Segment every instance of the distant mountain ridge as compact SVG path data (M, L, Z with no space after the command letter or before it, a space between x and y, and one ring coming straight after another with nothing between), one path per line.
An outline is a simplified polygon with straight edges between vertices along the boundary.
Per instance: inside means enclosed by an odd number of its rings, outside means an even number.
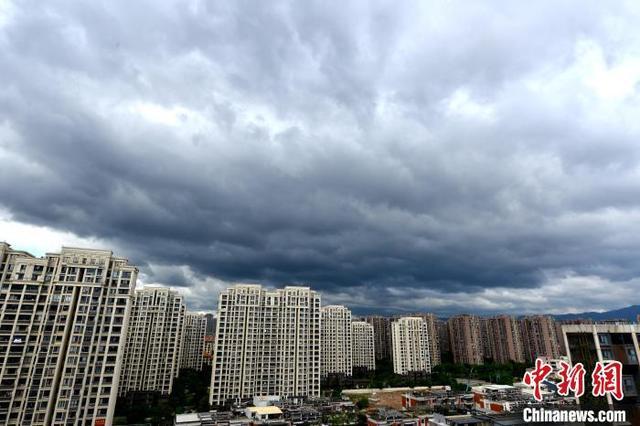
M633 305L623 308L609 311L599 312L589 312L570 314L552 315L556 320L560 320L589 319L596 321L621 319L628 320L635 322L638 314L640 316L640 305Z

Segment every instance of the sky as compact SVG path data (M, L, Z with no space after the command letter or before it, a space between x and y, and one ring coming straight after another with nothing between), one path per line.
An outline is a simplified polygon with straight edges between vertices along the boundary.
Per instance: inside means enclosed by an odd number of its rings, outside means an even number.
M375 1L139 1L49 2L0 0L0 239L38 255L67 246L108 248L140 267L139 285L161 284L183 291L190 310L214 310L220 290L234 283L260 283L272 287L295 284L308 285L322 293L323 303L345 304L359 314L428 311L443 315L459 313L558 313L613 309L640 302L640 23L640 3L588 1L551 2Z

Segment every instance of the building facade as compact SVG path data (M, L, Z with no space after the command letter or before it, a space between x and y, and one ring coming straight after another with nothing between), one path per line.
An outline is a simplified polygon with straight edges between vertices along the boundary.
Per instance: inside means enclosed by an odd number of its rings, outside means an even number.
M439 319L436 323L436 328L439 340L439 349L441 360L445 357L449 358L451 352L450 343L449 339L450 339L448 327L448 322L445 320L441 320Z
M186 368L198 370L202 370L204 362L205 350L205 338L207 323L206 315L188 312L185 315L183 336L182 340L181 361L180 368Z
M599 410L615 409L627 411L627 423L635 425L640 423L640 399L638 390L640 383L640 348L638 343L640 339L640 325L636 324L575 324L562 326L563 339L567 348L567 355L571 364L582 363L586 371L584 383L585 387L584 395L579 398L580 409ZM612 398L609 393L606 397L593 397L591 393L593 387L591 377L596 362L605 362L612 360L619 361L622 365L622 386L623 398L619 401Z
M348 376L352 376L352 331L351 327L352 317L351 311L344 306L336 305L321 307L321 333L322 337L321 376L324 377L335 374Z
M431 313L419 313L415 314L412 314L409 316L420 317L426 322L428 331L429 338L430 352L431 366L433 367L440 364L441 362L440 340L438 330L438 319L435 314Z
M215 336L209 335L205 335L204 342L204 364L210 366L212 365L214 348Z
M524 351L520 326L520 322L514 317L506 315L500 315L493 317L481 319L481 328L483 336L484 357L492 359L495 363L506 363L510 361L524 363Z
M422 318L416 317L402 317L392 323L393 363L395 374L405 374L415 372L420 372L431 373L431 368L428 325Z
M320 393L321 319L319 294L307 287L288 287L271 291L263 288L259 285L236 285L221 292L219 297L210 400L212 405L221 405L233 400L247 399L255 396L268 395L317 397Z
M364 368L370 370L375 370L375 342L373 325L363 321L355 321L351 323L352 335L352 362L354 368Z
M120 387L119 394L124 395L129 392L158 392L164 395L170 394L173 388L173 382L179 371L181 358L182 338L186 308L181 295L171 289L163 287L146 287L136 291L128 332L124 360L124 372Z
M553 318L549 316L537 315L532 316L528 316L520 320L525 358L527 362L533 364L537 357L544 357L554 359L560 358L559 341L556 332L555 322Z
M111 251L62 247L61 253L48 253L41 259L23 251L13 250L10 245L0 242L0 373L0 425L59 425L112 424L122 366L125 335L128 324L138 269L128 263L126 259L115 257Z
M206 315L205 313L206 325L206 335L209 336L213 336L215 335L216 325L216 317L211 313L207 313Z
M374 336L375 340L374 344L376 353L375 354L376 360L391 360L392 356L391 318L382 316L366 316L363 321L370 323L374 328Z
M483 345L480 320L477 316L465 314L452 317L448 320L449 342L453 358L453 362L459 364L465 364L478 365L483 363Z

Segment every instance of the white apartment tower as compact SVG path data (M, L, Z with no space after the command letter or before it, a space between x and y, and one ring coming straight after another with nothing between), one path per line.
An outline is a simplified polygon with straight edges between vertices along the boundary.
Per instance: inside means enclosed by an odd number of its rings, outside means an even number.
M375 358L374 335L374 326L364 321L355 321L351 323L352 335L352 362L354 368L358 367L370 370L375 370Z
M392 335L393 357L394 372L398 374L404 374L412 372L431 372L430 350L428 324L424 319L417 317L402 317L392 323Z
M62 247L60 253L48 253L43 257L36 257L26 252L12 249L8 243L0 243L0 425L108 425L112 423L121 371L125 337L138 270L123 258L115 257L111 251Z
M145 287L135 291L135 296L127 338L123 367L123 374L119 394L124 396L127 392L138 391L159 392L164 395L171 394L174 378L178 375L181 357L182 335L186 308L182 297L177 292L165 287Z
M351 311L344 306L336 305L330 305L321 308L322 351L321 368L322 377L334 374L352 376L352 351L351 326L352 318Z
M186 368L198 370L202 370L204 362L205 342L205 337L207 324L207 320L205 314L200 314L187 312L185 316L183 337L182 341L181 368Z
M213 355L212 379L210 402L214 405L221 405L229 401L267 395L319 397L320 392L320 347L321 343L320 314L320 295L307 287L287 287L283 289L267 290L258 285L236 285L220 293L218 306L216 332Z

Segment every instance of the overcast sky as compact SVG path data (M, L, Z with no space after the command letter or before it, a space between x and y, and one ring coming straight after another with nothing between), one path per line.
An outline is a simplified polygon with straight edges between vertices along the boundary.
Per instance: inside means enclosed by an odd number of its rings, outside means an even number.
M67 245L109 248L140 266L140 284L171 285L185 292L190 309L214 310L219 290L234 282L257 282L272 286L302 282L322 291L324 303L345 303L357 312L431 311L445 315L457 312L573 312L616 308L640 302L640 2L589 2L347 1L126 1L56 2L0 0L0 239L39 255Z

